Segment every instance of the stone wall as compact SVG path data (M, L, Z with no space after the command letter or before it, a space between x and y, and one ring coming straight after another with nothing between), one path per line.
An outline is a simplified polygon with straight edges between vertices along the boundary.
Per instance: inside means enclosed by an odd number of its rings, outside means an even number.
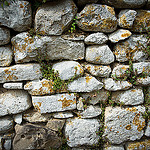
M49 150L56 149L89 150L87 149L120 150L146 150L150 149L150 123L149 119L150 103L150 63L149 59L150 53L150 10L149 0L108 0L48 0L45 3L39 0L30 1L18 0L7 0L0 8L0 150L11 150L44 149Z

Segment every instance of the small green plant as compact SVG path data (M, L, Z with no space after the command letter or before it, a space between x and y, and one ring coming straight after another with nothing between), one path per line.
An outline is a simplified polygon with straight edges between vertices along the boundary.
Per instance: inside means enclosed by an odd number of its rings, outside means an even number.
M76 26L77 22L76 24L77 19L77 15L73 20L73 21L69 30L68 31L68 32L72 33L76 30Z

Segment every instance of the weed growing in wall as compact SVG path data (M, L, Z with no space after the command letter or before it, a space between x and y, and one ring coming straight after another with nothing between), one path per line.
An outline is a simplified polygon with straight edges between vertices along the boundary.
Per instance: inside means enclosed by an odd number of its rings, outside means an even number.
M76 29L76 24L77 26L76 20L77 22L77 18L76 16L73 20L73 21L69 30L68 31L68 32L73 33Z

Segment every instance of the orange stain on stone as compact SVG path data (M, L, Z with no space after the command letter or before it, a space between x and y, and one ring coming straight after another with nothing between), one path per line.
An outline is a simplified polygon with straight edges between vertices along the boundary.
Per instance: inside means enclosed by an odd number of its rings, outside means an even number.
M68 107L72 104L76 103L76 101L71 100L67 100L65 97L64 99L61 99L57 100L62 102L62 108L64 108Z
M91 79L93 78L89 76L86 76L85 79L86 79L86 83L88 83L90 80Z

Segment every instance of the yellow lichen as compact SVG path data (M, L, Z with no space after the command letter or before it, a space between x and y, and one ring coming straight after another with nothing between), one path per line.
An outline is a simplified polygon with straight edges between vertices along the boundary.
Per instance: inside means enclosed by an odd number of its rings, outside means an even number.
M125 128L128 130L131 130L131 125L127 125Z
M87 76L84 78L86 79L86 83L88 83L92 78L93 77Z

